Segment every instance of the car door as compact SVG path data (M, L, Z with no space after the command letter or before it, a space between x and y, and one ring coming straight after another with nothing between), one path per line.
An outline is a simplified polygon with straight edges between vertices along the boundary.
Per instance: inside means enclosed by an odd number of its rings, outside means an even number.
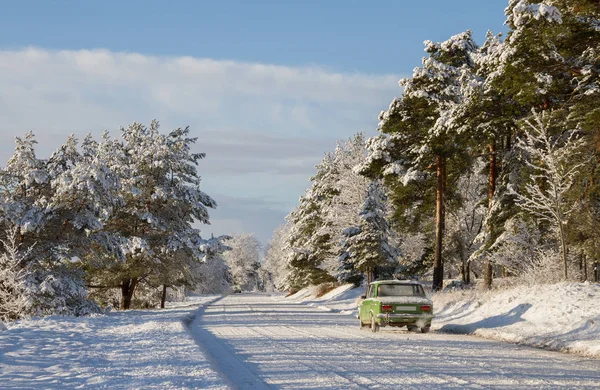
M370 314L371 312L377 315L379 311L379 303L377 299L378 298L377 294L378 286L380 285L373 285L372 287L371 285L371 290L369 308L369 309L367 313L370 319Z
M367 291L365 295L365 299L361 302L359 309L359 313L361 321L365 322L369 321L370 306L372 290L372 286L370 284L367 288Z

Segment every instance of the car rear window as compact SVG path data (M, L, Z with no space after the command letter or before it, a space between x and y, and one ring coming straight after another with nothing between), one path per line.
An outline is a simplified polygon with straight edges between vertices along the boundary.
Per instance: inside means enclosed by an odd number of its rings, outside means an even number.
M389 296L424 296L425 294L423 289L421 285L415 284L379 284L378 297Z

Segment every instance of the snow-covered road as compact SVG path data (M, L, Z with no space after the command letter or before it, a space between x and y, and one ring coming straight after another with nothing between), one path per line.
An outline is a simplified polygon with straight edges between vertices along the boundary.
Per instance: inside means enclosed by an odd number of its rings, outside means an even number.
M387 328L376 334L358 329L357 320L351 316L321 310L304 304L287 301L279 296L264 294L237 294L225 297L198 311L195 320L189 325L194 337L210 360L232 388L249 389L276 388L302 389L335 388L341 389L384 388L396 389L413 388L500 388L504 389L527 388L598 388L600 384L600 360L590 359L465 336L430 333L425 335Z

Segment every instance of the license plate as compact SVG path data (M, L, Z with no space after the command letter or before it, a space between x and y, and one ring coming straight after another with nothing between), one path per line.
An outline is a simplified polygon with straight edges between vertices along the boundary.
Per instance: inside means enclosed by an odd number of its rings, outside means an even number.
M416 308L413 306L396 306L395 310L398 311L416 311Z

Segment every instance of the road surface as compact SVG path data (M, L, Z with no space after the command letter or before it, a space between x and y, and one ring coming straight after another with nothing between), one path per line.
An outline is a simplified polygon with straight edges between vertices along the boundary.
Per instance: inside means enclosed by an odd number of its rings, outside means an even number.
M600 388L600 360L486 340L469 336L432 333L426 334L409 333L405 330L386 328L375 334L366 329L359 329L358 320L351 316L322 310L299 303L290 302L279 296L266 294L234 294L214 301L197 312L188 325L196 341L231 388L248 389L280 388L285 389L401 389L467 388L476 389L561 388Z

